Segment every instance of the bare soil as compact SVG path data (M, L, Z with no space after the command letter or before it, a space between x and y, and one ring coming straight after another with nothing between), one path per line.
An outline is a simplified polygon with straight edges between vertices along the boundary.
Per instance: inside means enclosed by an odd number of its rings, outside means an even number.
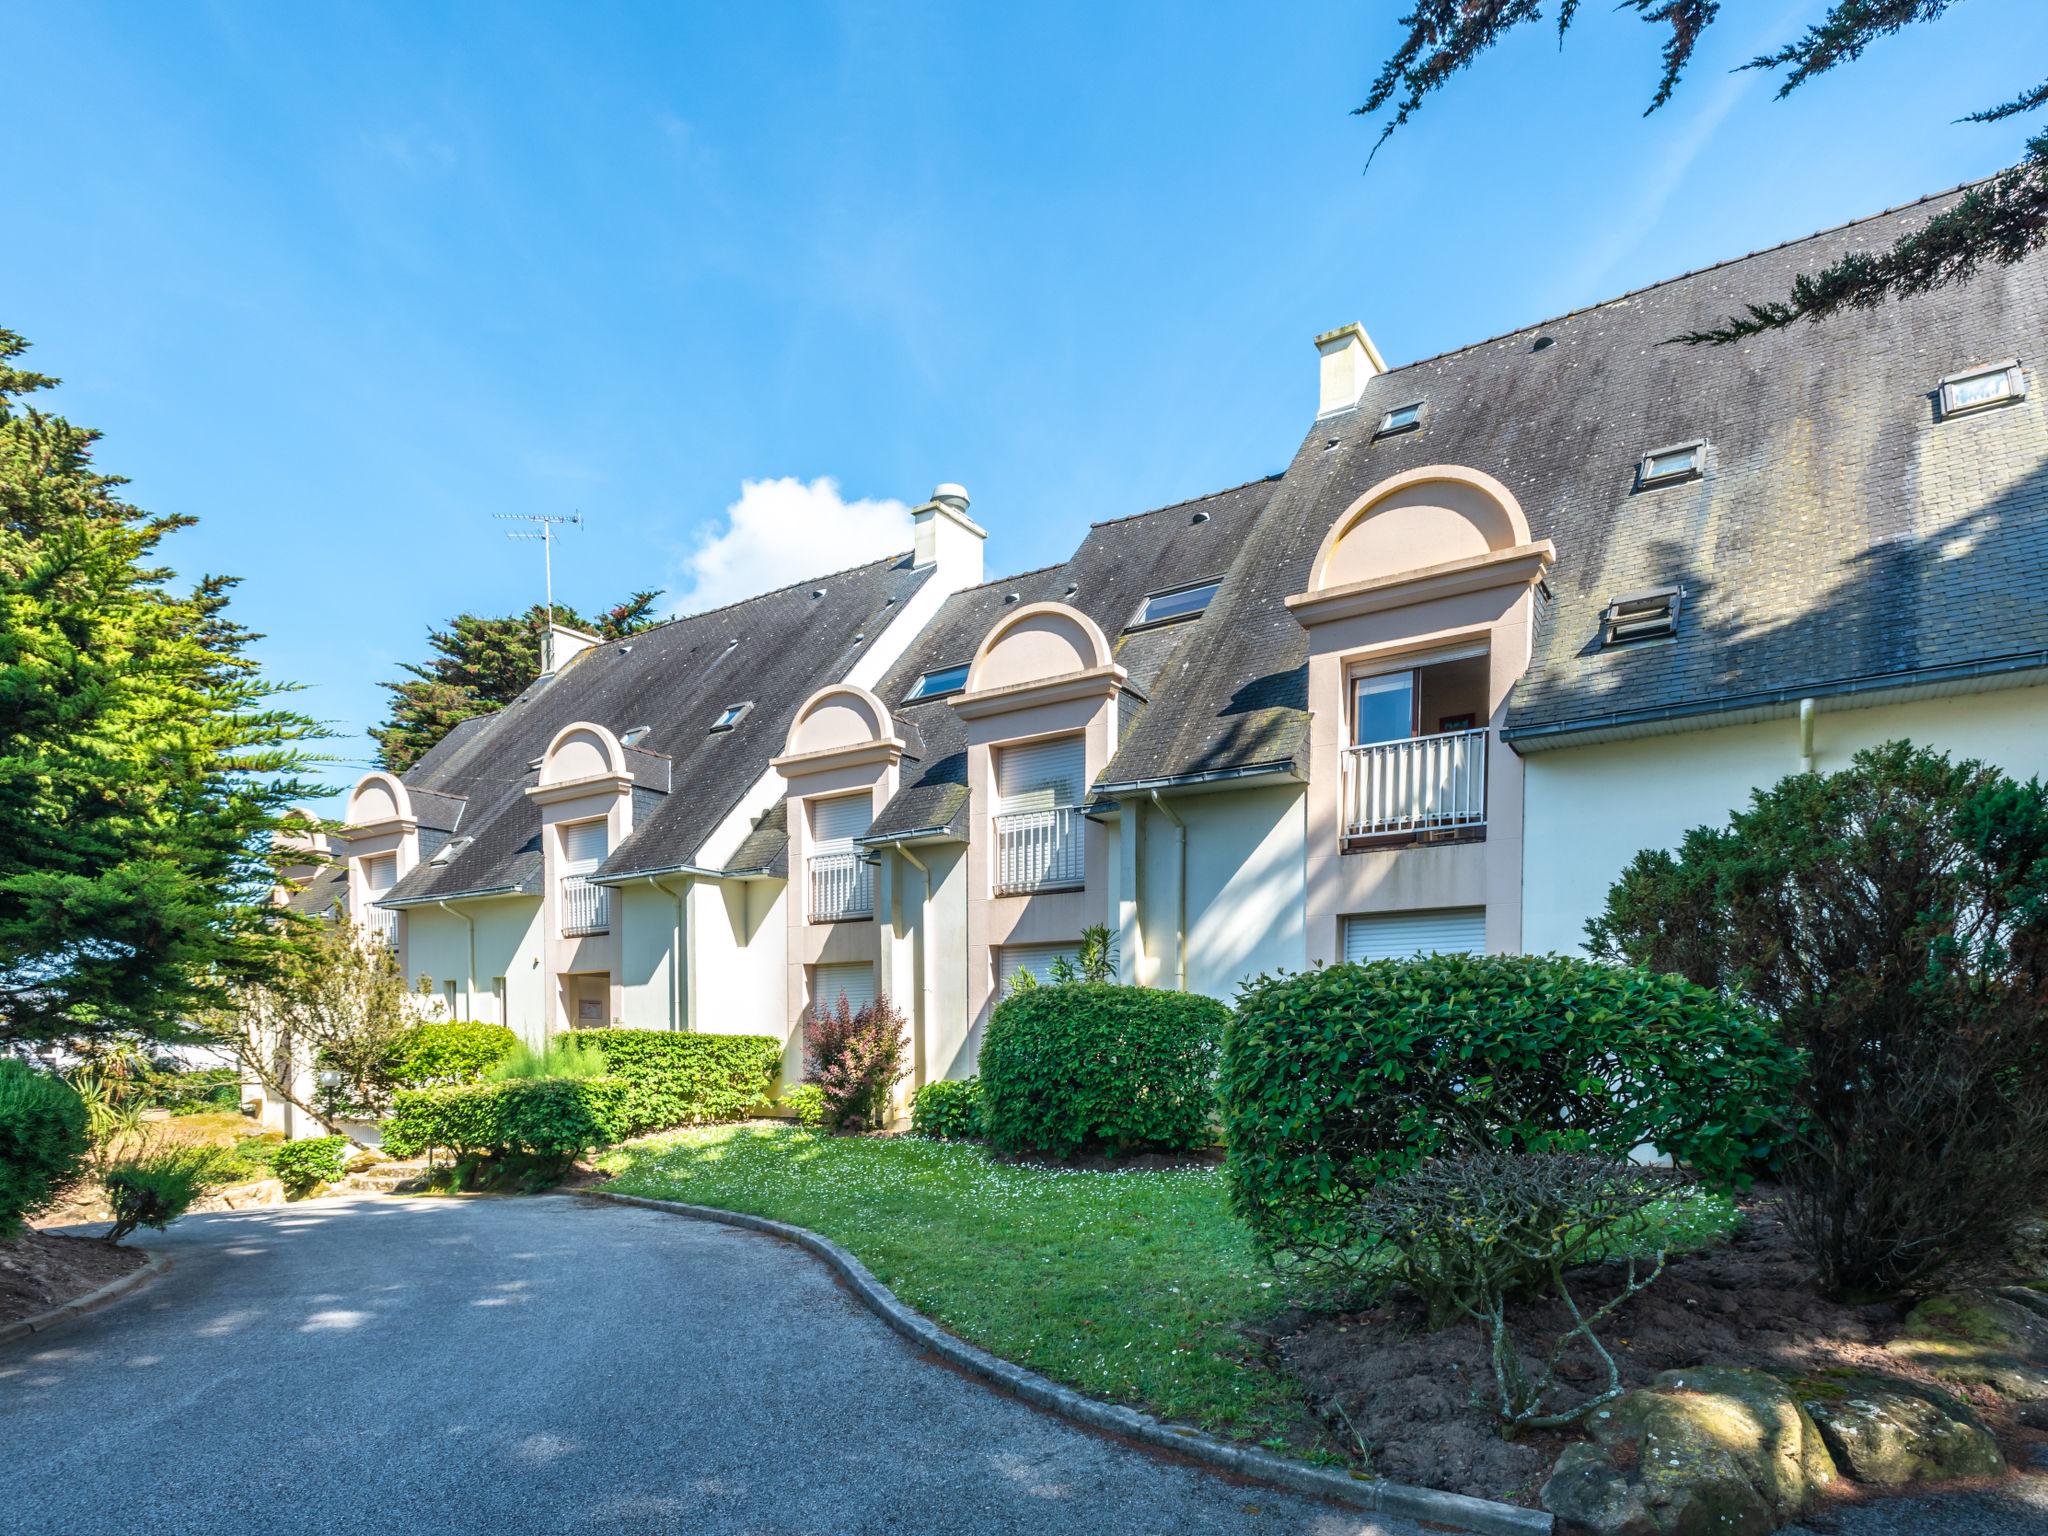
M11 1241L0 1243L0 1323L13 1322L52 1310L144 1265L147 1256L140 1250L103 1243L97 1239L67 1236L30 1229Z
M1269 1342L1281 1366L1295 1376L1336 1435L1378 1474L1401 1482L1531 1505L1570 1433L1529 1432L1505 1441L1476 1397L1492 1385L1483 1335L1469 1320L1429 1333L1421 1305L1404 1296L1363 1312L1292 1315L1279 1321ZM1661 1371L1711 1364L1759 1368L1791 1380L1846 1368L1931 1380L1881 1345L1895 1334L1907 1308L1899 1303L1849 1304L1830 1301L1814 1290L1810 1271L1766 1200L1745 1204L1743 1224L1726 1244L1670 1261L1658 1282L1616 1311L1598 1330L1628 1386L1644 1386ZM1561 1303L1531 1301L1510 1313L1531 1371L1571 1324ZM1589 1311L1621 1289L1621 1266L1600 1266L1570 1276L1575 1297ZM1583 1345L1567 1357L1560 1376L1578 1401L1605 1386L1604 1369Z

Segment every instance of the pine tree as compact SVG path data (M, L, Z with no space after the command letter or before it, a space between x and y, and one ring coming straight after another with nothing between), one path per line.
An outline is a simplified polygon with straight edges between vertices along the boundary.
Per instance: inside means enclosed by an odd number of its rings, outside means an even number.
M1818 272L1800 275L1787 299L1755 301L1719 326L1672 339L1691 344L1725 344L1802 321L1819 321L1847 310L1871 308L1973 278L1985 264L2010 265L2048 244L2048 131L2029 139L2022 162L1971 187L1956 203L1881 253L1853 254ZM1543 21L1542 0L1418 0L1402 22L1407 35L1379 73L1360 116L1394 106L1373 153L1436 91L1514 28ZM1955 0L1835 0L1827 14L1795 41L1750 61L1743 68L1784 71L1777 95L1781 99L1815 76L1857 59L1870 44L1913 24L1939 19ZM1619 0L1647 22L1669 28L1661 75L1645 115L1669 101L1704 32L1719 16L1719 0ZM1962 120L1971 123L1994 123L2048 106L2048 82ZM1577 17L1580 0L1558 0L1557 23L1560 42Z
M57 381L12 365L27 343L0 329L0 1042L34 1042L131 1032L166 1041L191 1037L194 1017L271 972L295 938L272 904L270 837L294 799L306 794L304 743L320 734L313 722L276 704L284 689L260 677L247 649L256 638L227 615L233 579L213 576L182 592L156 560L159 543L194 519L150 514L121 499L122 480L94 468L95 433L25 403Z
M518 696L539 674L548 611L538 604L522 614L491 618L459 614L447 629L429 630L429 645L437 654L427 662L401 664L408 677L381 685L395 695L389 720L370 732L379 747L379 765L393 772L405 771L462 721L495 711ZM560 604L552 610L555 622L615 640L658 623L651 613L659 591L638 591L589 622Z

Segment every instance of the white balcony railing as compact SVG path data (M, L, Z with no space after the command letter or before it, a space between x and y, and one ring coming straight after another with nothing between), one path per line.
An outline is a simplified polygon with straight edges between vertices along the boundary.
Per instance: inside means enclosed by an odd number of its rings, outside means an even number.
M610 925L611 888L594 884L588 877L580 874L563 875L560 880L561 930L565 937L608 933Z
M397 913L392 910L374 905L366 905L359 926L370 934L374 942L378 942L390 948L396 949L396 931Z
M1046 810L998 814L994 819L995 847L995 893L1014 894L1082 886L1085 882L1085 824L1079 808L1064 807Z
M874 912L874 868L859 853L843 851L811 856L808 861L810 891L809 914L812 922L827 922L871 917Z
M1487 731L1482 728L1346 748L1342 752L1342 810L1344 835L1350 839L1445 830L1479 830L1486 822Z

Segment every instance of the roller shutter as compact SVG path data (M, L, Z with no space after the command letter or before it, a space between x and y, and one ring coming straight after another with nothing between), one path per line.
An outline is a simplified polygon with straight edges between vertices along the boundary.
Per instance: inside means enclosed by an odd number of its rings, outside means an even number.
M595 870L604 860L608 851L608 826L602 819L564 825L562 830L563 872L569 874L584 874Z
M850 1011L855 1013L875 1000L875 974L873 965L866 963L822 964L814 967L812 997L814 1008L823 1011L835 1011L841 994L845 996Z
M1084 741L1078 735L1000 748L997 754L997 789L999 813L1048 810L1081 805L1086 787Z
M1344 959L1349 962L1410 958L1433 953L1484 953L1485 915L1483 907L1355 916L1344 920Z
M1009 995L1014 977L1021 971L1028 971L1040 982L1049 982L1052 963L1062 956L1072 962L1079 959L1079 944L1048 944L1044 945L1006 946L998 951L998 998Z
M851 852L854 839L866 834L872 822L872 797L864 794L814 801L810 805L812 836L816 853Z

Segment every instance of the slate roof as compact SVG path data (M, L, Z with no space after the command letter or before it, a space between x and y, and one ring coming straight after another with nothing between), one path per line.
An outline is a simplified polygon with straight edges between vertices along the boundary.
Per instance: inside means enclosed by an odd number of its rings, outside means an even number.
M1357 408L1316 422L1245 544L1199 633L1101 778L1103 784L1183 777L1280 761L1305 768L1307 639L1281 601L1304 589L1313 555L1336 516L1373 485L1404 469L1437 462L1473 466L1502 480L1558 556L1531 666L1511 696L1506 731L1526 751L1553 735L1648 718L1711 712L1953 669L2048 665L2048 375L2034 373L2024 403L1941 422L1934 405L1937 381L1967 367L2019 357L2037 368L2048 308L2048 261L1987 268L1971 284L1714 349L1664 343L1789 289L1792 278L1854 250L1879 250L1953 201L1950 193L1665 282L1580 311L1391 371L1371 381ZM1603 651L1597 646L1601 611L1614 597L1675 583L1686 593L1677 639ZM1709 443L1704 479L1638 492L1635 469L1644 452L1698 438ZM1371 434L1385 410L1426 400L1422 429L1374 441Z
M687 616L581 654L555 678L539 680L497 713L462 724L403 776L417 807L431 802L441 820L447 807L462 803L458 834L472 841L444 865L420 864L386 898L400 905L471 894L537 892L542 868L538 810L522 792L538 780L534 764L561 727L577 721L600 723L620 735L639 725L649 730L626 754L635 779L635 831L604 863L603 874L670 869L693 862L701 845L778 753L797 706L816 688L843 675L933 572L903 554L805 581L710 612ZM755 705L733 728L712 734L709 727L726 706L750 701Z
M1137 515L1094 524L1071 559L1058 565L1013 576L953 595L874 690L894 714L917 759L904 761L899 791L879 813L868 835L869 842L942 831L961 836L967 800L965 731L949 695L905 703L907 693L924 672L968 663L990 629L1013 608L1039 601L1060 601L1089 615L1111 638L1117 660L1131 674L1119 718L1127 731L1178 652L1208 621L1204 617L1138 630L1128 629L1147 594L1223 575L1279 482L1276 476Z
M324 866L315 869L304 884L290 887L284 904L292 911L314 917L325 917L338 907L345 911L348 904L348 877L346 869L338 866Z

